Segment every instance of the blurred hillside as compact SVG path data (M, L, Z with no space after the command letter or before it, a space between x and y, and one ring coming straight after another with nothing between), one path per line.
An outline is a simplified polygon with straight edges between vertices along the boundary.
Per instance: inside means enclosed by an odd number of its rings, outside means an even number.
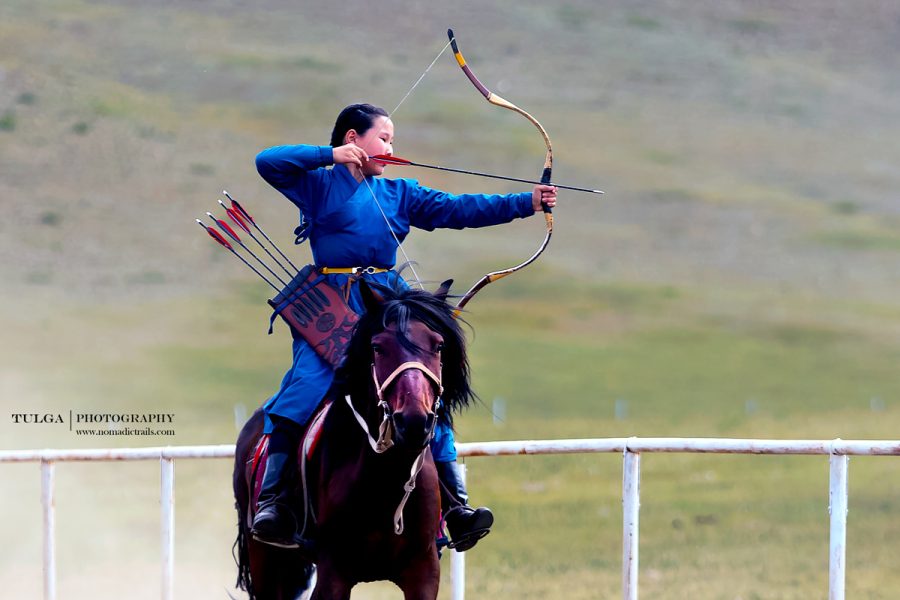
M336 112L347 103L365 99L392 108L445 42L444 30L452 24L469 61L487 84L541 118L556 146L556 179L608 190L603 198L564 194L558 216L558 233L545 262L581 278L756 287L884 302L896 297L900 251L898 181L900 177L900 79L894 59L900 43L900 8L894 2L659 2L477 3L396 5L348 2L339 10L314 3L267 3L11 2L0 7L0 195L5 217L0 223L0 267L5 297L54 296L99 301L196 293L244 275L241 267L205 239L192 219L213 208L222 187L248 202L288 246L293 209L257 177L251 159L267 145L300 142L325 143ZM540 172L541 140L524 120L483 103L454 66L449 50L398 112L396 153L451 166L478 168L528 177ZM478 256L488 265L517 260L539 241L540 224L532 222L498 231L411 236L408 251L431 278L476 276ZM390 172L454 191L512 189L484 181L425 172Z

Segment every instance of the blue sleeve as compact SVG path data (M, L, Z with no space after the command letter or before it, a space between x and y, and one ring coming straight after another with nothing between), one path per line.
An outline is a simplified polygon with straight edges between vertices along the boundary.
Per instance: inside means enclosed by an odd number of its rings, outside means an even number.
M319 179L313 174L319 169L333 164L332 146L289 145L269 148L259 153L256 158L257 170L264 180L280 191L293 202L305 210L306 199L312 197L312 189Z
M435 428L435 432L430 445L434 462L451 462L457 460L457 451L455 447L455 439L452 428L448 424L441 420L439 420Z
M531 192L503 195L491 195L473 194L453 195L448 193L419 186L410 180L410 186L406 193L407 210L411 225L429 231L439 228L447 228L460 229L468 227L482 227L506 223L518 218L524 218L534 214Z

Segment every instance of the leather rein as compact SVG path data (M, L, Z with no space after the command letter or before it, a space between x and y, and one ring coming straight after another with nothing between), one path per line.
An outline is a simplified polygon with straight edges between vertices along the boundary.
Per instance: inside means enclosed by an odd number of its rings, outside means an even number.
M392 425L392 416L393 412L384 397L384 393L399 375L410 369L415 369L421 372L436 385L438 391L432 409L435 414L440 407L443 390L440 374L435 374L425 365L418 361L410 361L400 364L383 382L379 382L374 363L372 365L372 376L378 399L378 405L383 411L383 417L379 427L379 434L377 440L373 437L365 420L354 407L349 394L345 396L345 401L350 408L356 420L366 435L371 448L377 454L382 454L394 445ZM434 435L437 418L436 413L421 451L411 466L410 477L404 485L404 495L394 513L394 532L398 535L402 534L404 529L403 510L411 494L416 486L416 479L424 464L426 454L429 450L429 445Z

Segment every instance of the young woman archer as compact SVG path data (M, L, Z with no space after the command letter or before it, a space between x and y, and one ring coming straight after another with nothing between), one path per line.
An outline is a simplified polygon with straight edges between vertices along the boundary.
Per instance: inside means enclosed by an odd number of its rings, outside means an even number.
M421 229L481 227L505 223L542 211L542 202L553 208L556 203L556 187L536 184L531 192L500 195L469 194L455 195L421 186L415 180L381 178L386 166L368 157L393 153L394 125L384 109L368 104L356 104L346 107L337 117L329 146L303 145L278 146L262 151L256 158L257 169L263 178L298 207L300 214L299 241L308 237L316 270L335 287L349 290L348 305L360 315L365 310L357 282L361 279L386 286L407 285L394 269L398 247L413 227ZM294 335L293 360L277 392L263 405L269 446L257 511L251 532L260 541L287 548L305 544L297 538L297 517L292 511L290 497L292 476L296 471L296 449L301 431L327 393L334 379L334 368L302 337ZM440 414L430 449L440 478L444 518L453 545L459 552L469 549L490 529L494 518L487 508L469 508L467 491L459 474L450 417Z

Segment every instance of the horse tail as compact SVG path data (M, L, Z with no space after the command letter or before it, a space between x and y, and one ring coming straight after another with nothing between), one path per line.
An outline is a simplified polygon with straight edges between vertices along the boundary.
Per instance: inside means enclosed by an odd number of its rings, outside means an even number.
M250 537L249 516L251 497L250 484L247 478L247 462L262 432L263 424L263 414L261 408L254 412L242 429L238 437L235 454L235 464L233 474L233 488L235 499L235 505L238 515L238 533L232 549L232 554L238 569L236 587L247 592L251 600L255 600L250 573L250 562L249 543Z
M252 588L250 577L249 550L248 545L248 535L249 531L245 522L246 519L244 511L238 506L239 519L238 528L238 533L234 544L232 548L232 554L238 569L238 574L235 586L239 589L247 591L251 600L255 598Z

